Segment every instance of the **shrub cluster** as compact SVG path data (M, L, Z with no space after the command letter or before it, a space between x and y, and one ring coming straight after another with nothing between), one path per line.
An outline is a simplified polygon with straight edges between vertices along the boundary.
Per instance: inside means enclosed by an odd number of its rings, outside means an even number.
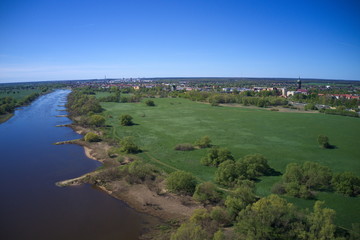
M272 190L273 192L281 194L282 193L286 193L291 196L302 198L309 199L314 197L312 190L320 190L329 189L331 185L332 174L331 169L327 167L314 162L306 161L302 166L296 163L291 163L287 165L286 170L282 178L282 182L274 186Z
M304 108L306 111L309 110L318 110L318 108L314 105L316 104L311 103L307 103L309 104L306 104Z
M98 127L106 125L105 124L105 118L103 116L96 114L94 114L90 116L88 120L88 124L91 125Z
M134 143L133 138L128 136L128 137L123 138L120 142L120 151L128 154L134 153L132 154L139 153L141 151L139 147Z
M141 183L148 180L152 181L156 179L156 178L160 173L154 166L146 163L140 160L136 160L128 164L121 168L121 170L124 174L126 177L127 182L131 183L132 184L137 183Z
M10 113L14 112L15 108L20 106L27 105L33 101L41 95L38 93L33 93L29 95L20 100L17 100L12 97L6 96L8 97L1 97L0 100L0 115L7 114L5 113Z
M146 100L145 103L147 106L155 106L155 104L153 100Z
M176 240L191 239L198 240L219 239L223 239L223 233L219 228L220 224L214 219L212 217L214 214L209 213L209 211L205 209L196 209L193 214L188 221L182 224L171 236L170 240ZM215 236L216 234L216 238L214 238Z
M94 174L93 175L89 175L86 180L88 183L98 185L103 185L109 182L110 182L114 181L123 177L123 176L119 168L117 167L110 167L112 168L107 168L100 170Z
M345 110L333 109L321 109L320 112L322 113L335 115L339 115L353 117L359 117L359 114L356 112L349 111Z
M194 146L192 144L188 143L182 143L184 144L180 144L176 145L174 149L180 151L190 151L194 150Z
M189 91L182 96L191 100L196 101L209 102L213 106L218 106L219 104L230 103L237 103L247 105L253 105L261 107L274 106L279 106L288 104L287 100L283 98L278 96L280 94L275 91L266 91L257 93L253 92L243 92L240 94L228 94L222 93L224 94L205 92Z
M75 90L69 94L68 97L68 101L66 105L66 106L68 110L71 115L76 116L86 115L92 113L99 113L103 111L102 107L100 105L98 100L93 96L88 95L84 93L80 90Z
M321 147L326 149L334 147L329 143L329 138L327 136L323 135L319 135L318 138L318 142L320 146Z
M254 154L250 155L247 155L238 161L228 160L220 164L215 174L215 181L222 185L229 186L233 186L242 180L247 179L255 179L258 177L271 174L273 170L269 166L266 159L263 155L259 154Z
M169 174L169 175L166 179L166 188L171 192L188 195L193 195L197 182L194 176L190 173L182 171L176 171Z
M324 202L317 201L314 205L313 211L306 212L295 207L292 203L288 203L286 200L275 195L271 195L258 200L254 197L250 189L242 191L238 190L227 199L227 209L220 207L215 207L209 210L203 209L196 209L188 221L184 222L171 236L171 240L195 239L200 240L214 239L218 240L243 239L292 239L296 240L311 239L344 239L338 238L334 221L335 211L324 207ZM234 224L234 231L227 230L225 234L221 227L232 225L230 224ZM235 218L228 212L229 208L238 216Z
M84 136L85 141L90 142L97 142L101 141L101 140L100 136L92 132L88 132L85 136L85 138Z
M133 120L133 117L127 114L123 115L121 115L120 118L120 124L123 126L129 126L133 125L132 118Z
M358 196L360 193L360 177L359 177L355 175L351 172L342 172L344 173L335 174L332 179L332 185L335 191L339 193L354 197Z
M226 148L212 147L212 148L208 150L207 155L201 159L201 163L204 165L209 166L214 166L218 167L219 165L220 164L228 160L234 161L234 158L229 150Z
M204 136L195 142L195 146L199 147L200 148L207 148L211 147L211 140L209 136Z
M205 182L197 185L194 193L193 197L195 200L205 204L212 203L217 203L221 200L222 196L221 192L219 191L215 185L211 182Z

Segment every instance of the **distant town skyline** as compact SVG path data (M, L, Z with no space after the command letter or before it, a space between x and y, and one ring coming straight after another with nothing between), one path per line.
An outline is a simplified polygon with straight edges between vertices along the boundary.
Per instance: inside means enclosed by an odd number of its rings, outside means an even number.
M106 1L91 0L87 1L1 0L0 8L0 83L57 80L92 79L132 77L136 78L169 77L243 77L304 78L360 80L360 2L355 0L344 1L336 0L307 0L289 1L283 0L265 1L255 0L221 1L217 0L181 1L170 1L162 0Z

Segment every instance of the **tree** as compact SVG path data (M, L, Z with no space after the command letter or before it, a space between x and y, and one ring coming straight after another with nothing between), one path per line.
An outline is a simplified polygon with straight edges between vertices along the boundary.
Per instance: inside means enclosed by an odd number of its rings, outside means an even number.
M225 205L233 218L234 218L238 215L240 211L250 204L256 201L255 190L255 184L248 180L247 180L240 182L240 183L233 192L228 195L225 201Z
M145 103L147 106L155 106L155 104L153 100L146 100Z
M211 140L209 136L203 136L203 137L196 141L195 144L197 146L200 148L206 148L211 147Z
M285 172L282 178L283 187L288 195L302 198L309 199L314 197L311 190L322 190L330 188L330 182L332 178L332 172L329 167L324 166L314 162L307 161L301 166L295 163L291 163L287 165Z
M220 201L221 199L221 193L219 192L214 184L210 182L205 182L197 185L194 193L193 197L195 200L205 204L208 203L216 203Z
M231 223L231 216L227 210L227 209L224 208L219 206L215 206L211 211L210 213L210 217L218 223L219 225L224 226L229 226Z
M215 234L214 233L213 240L225 240L225 236L222 230L218 230Z
M332 178L332 172L329 167L314 162L306 161L303 165L302 167L303 171L303 181L308 188L313 189L319 190L323 189L327 189L330 187L330 183Z
M181 226L177 229L175 233L172 234L170 240L190 240L188 239L195 240L208 240L208 235L206 232L206 231L196 224L191 222L188 222L181 224Z
M306 111L309 110L318 110L318 108L314 105L316 104L311 103L307 103L309 104L306 104L304 108Z
M211 219L210 215L206 209L196 209L193 214L187 222L183 223L171 237L171 240L187 240L191 239L202 240L207 240L212 238L214 234L218 229L218 225L215 221Z
M239 176L237 170L235 162L231 160L228 160L220 164L216 172L215 173L215 181L220 184L226 186L233 186L237 180Z
M127 137L123 138L120 142L120 151L128 154L131 153L137 153L141 151L139 147L135 144L132 138L133 137Z
M95 115L91 115L89 120L89 124L92 125L97 126L95 127L103 126L105 123L105 118L103 116L94 114Z
M196 180L194 176L190 173L183 171L176 171L169 174L169 175L166 179L166 188L171 192L182 194L191 195L194 193L197 181Z
M331 240L335 238L335 233L336 227L333 222L333 220L335 216L335 211L332 209L322 207L325 203L321 201L317 201L314 206L314 211L308 217L308 219L310 226L309 232L308 232L310 240Z
M131 116L127 114L125 115L121 115L120 117L121 125L124 126L129 126L133 125L132 118L133 120L132 116Z
M321 147L327 149L331 148L331 146L329 142L329 138L327 136L323 135L319 135L318 138L318 142Z
M266 175L270 172L271 168L269 166L267 162L267 160L263 155L259 154L251 154L245 156L241 159L238 161L239 175L241 175L248 179L254 179L260 176L262 176Z
M335 191L346 195L355 197L356 196L360 194L360 177L355 176L354 173L350 172L344 172L335 175L332 180L332 185Z
M158 171L153 165L149 164L146 163L140 160L135 160L129 164L125 165L122 170L127 173L127 178L126 180L131 183L140 183L146 180L153 180L157 177Z
M301 166L296 163L289 163L286 167L285 173L284 174L282 178L285 183L292 182L294 182L298 184L299 185L301 184L303 176L303 171L301 167Z
M303 239L306 234L305 227L305 220L299 212L295 209L294 205L281 198L276 195L270 195L248 206L240 212L237 219L236 228L237 231L240 235L240 239L265 239L269 240L288 239Z
M234 158L231 153L227 148L223 148L213 147L210 150L209 148L207 155L201 159L201 163L204 165L210 166L214 166L218 167L221 163L226 161L229 160L234 160Z
M97 142L101 141L101 138L99 137L100 136L92 132L88 132L85 136L85 138L84 136L85 141L90 142Z

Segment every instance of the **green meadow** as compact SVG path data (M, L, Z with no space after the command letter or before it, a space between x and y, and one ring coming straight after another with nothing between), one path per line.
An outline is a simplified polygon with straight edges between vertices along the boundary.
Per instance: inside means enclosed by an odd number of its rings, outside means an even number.
M212 167L201 166L200 160L206 153L206 149L183 152L174 150L175 145L181 143L192 143L201 137L206 135L210 136L214 145L228 148L237 160L248 154L261 153L268 159L269 165L278 171L283 172L287 164L293 162L301 163L307 161L314 161L330 167L335 172L351 171L360 176L360 120L355 118L314 113L294 113L274 112L264 109L253 109L233 107L213 107L207 104L193 102L186 99L176 98L154 98L155 107L148 107L143 103L101 103L106 110L107 124L114 126L108 129L108 133L111 137L119 139L125 136L133 136L135 141L144 151L138 155L168 172L179 169L191 172L201 181L212 181L216 169ZM327 206L337 211L336 224L350 229L351 223L360 222L360 197L352 198L333 193L317 193L317 198L326 202ZM263 177L257 184L257 191L260 196L268 195L273 184L281 179L281 176ZM319 134L327 135L335 149L321 149L316 141ZM311 208L314 201L286 197L288 200L303 208ZM130 114L133 118L135 125L131 126L121 126L118 117L123 114Z
M23 89L5 90L0 90L0 98L5 97L12 97L17 100L20 100L32 94L33 93L41 93L41 89L36 88L34 89Z

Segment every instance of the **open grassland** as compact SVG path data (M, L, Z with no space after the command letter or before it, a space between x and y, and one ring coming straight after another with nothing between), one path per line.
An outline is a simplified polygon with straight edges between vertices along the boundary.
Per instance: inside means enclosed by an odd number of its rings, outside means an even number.
M212 107L207 104L192 102L186 99L172 98L154 99L156 106L151 108L143 103L101 103L106 110L107 124L114 126L107 131L110 136L119 139L125 136L134 136L135 141L144 150L139 156L167 171L179 169L191 172L201 181L213 180L215 168L200 165L200 160L206 153L206 149L183 152L174 150L175 145L181 143L192 143L199 138L206 135L210 136L214 145L228 148L237 159L249 154L260 153L266 156L271 167L283 173L287 164L293 162L301 163L307 161L314 161L330 167L335 172L351 171L360 176L360 119L341 116L318 114L290 113L274 112L262 109L256 109L229 107ZM336 221L339 225L349 228L352 222L360 222L360 198L351 198L333 193L321 193L317 195L318 199L326 201L326 205L336 210L338 216ZM281 176L275 177L265 177L256 185L259 196L269 195L272 184L280 180ZM328 135L331 144L335 145L336 149L322 149L318 146L317 139L319 134ZM123 114L130 114L133 118L135 125L131 126L121 126L118 117ZM313 201L290 198L286 198L302 207L312 207Z
M0 90L0 98L5 97L12 97L17 100L20 100L34 93L41 93L41 89L37 88L33 89L23 89L5 90Z

